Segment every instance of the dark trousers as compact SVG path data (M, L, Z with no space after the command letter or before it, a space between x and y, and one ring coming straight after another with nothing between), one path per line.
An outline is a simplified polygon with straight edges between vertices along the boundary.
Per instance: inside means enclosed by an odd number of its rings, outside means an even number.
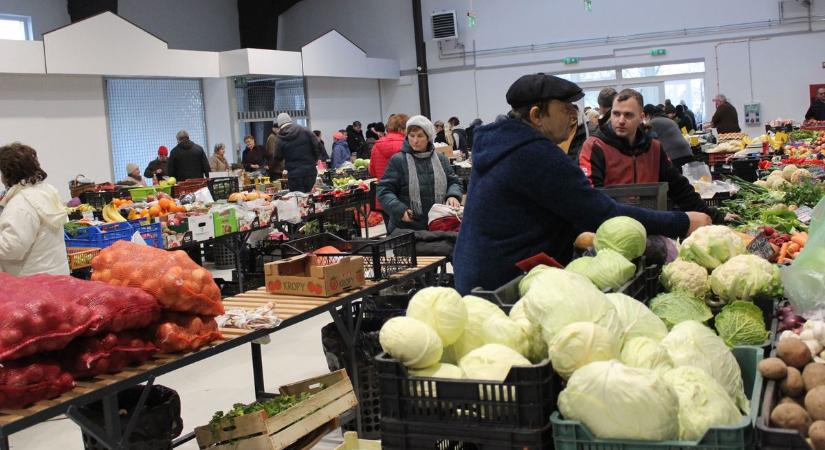
M315 184L316 180L316 176L306 176L298 177L288 176L288 186L290 191L295 191L307 193L311 192L311 191Z

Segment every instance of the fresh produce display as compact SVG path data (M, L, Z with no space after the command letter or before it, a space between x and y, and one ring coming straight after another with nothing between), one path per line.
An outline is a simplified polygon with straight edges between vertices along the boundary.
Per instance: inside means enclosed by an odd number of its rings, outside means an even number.
M253 190L248 192L238 192L230 194L228 200L230 202L248 202L261 199L262 200L269 201L271 198L270 194L262 193Z
M763 377L776 381L781 397L772 410L762 412L770 415L771 426L796 430L804 437L821 438L825 430L815 424L825 420L825 364L813 360L807 341L802 340L800 336L791 333L783 336L777 345L775 357L767 358L760 363L758 368ZM822 348L820 340L815 342Z
M112 246L103 250L92 262L93 269L92 280L99 281L114 285L137 287L153 295L166 310L210 316L222 315L224 311L221 301L220 290L214 281L210 272L194 263L185 252L179 251L170 252L125 241L118 241Z
M75 378L93 377L97 375L118 373L128 366L138 365L149 359L159 350L153 343L144 339L141 335L130 332L117 333L119 334L109 333L101 336L80 338L72 342L61 354L62 367Z
M530 365L530 361L514 350L506 346L498 344L486 344L471 351L460 359L459 366L466 378L477 380L488 380L501 381L505 379L512 366L519 366Z
M302 393L296 396L290 395L280 395L272 399L260 402L256 402L246 405L240 403L233 405L233 408L227 412L219 411L214 414L209 424L210 427L220 427L224 420L252 414L261 411L265 413L267 418L275 416L287 410L293 406L311 397L310 393Z
M735 403L726 393L724 388L706 371L692 366L681 366L664 372L663 377L664 382L672 388L678 399L678 439L692 441L701 439L709 428L713 426L737 424L741 419L741 414Z
M591 322L574 322L562 328L548 344L549 357L553 364L554 370L564 379L568 379L575 371L592 362L599 361L607 361L619 358L621 347L621 339L606 328Z
M423 369L435 365L440 361L443 350L443 344L437 333L425 323L409 317L396 317L387 321L382 327L379 334L379 341L383 350L410 368L417 369Z
M353 165L355 169L364 169L368 168L370 163L370 159L363 159L359 158L354 161Z
M744 254L746 250L742 239L729 228L721 225L713 225L699 228L686 239L682 243L679 250L679 255L682 260L694 262L705 268L710 270L714 269L732 257Z
M193 351L198 349L209 343L222 337L214 317L205 317L169 312L165 312L153 331L154 343L161 352L170 353Z
M60 366L56 361L46 358L35 358L2 363L0 367L0 408L9 409L15 409L22 408L41 400L54 398L74 388L74 380L70 374L61 370Z
M583 256L572 261L565 269L577 273L586 277L596 285L599 289L604 290L608 289L617 290L633 277L636 271L636 266L628 260L620 253L609 248L604 248L599 251L595 257ZM645 242L644 237L642 242Z
M650 307L651 311L655 314L670 328L682 322L689 320L704 323L713 318L713 313L703 300L695 297L689 293L682 291L658 294L651 302Z
M84 335L91 336L103 333L145 328L158 320L160 316L160 306L155 298L141 289L121 286L114 286L100 282L79 280L75 277L40 274L26 278L33 282L47 288L56 296L67 302L76 301L79 305L89 308L94 315L93 323L89 327Z
M644 254L646 246L647 233L643 225L639 222L629 217L619 216L607 220L597 229L595 239L593 244L597 252L607 248L616 251L628 260L632 261Z
M770 338L770 331L765 330L765 324L762 310L752 303L745 301L737 301L723 307L715 319L714 328L729 347L748 345L762 345Z
M436 331L445 346L451 345L458 340L464 330L467 319L467 310L460 295L453 289L438 287L429 287L419 291L410 301L407 310L407 317L420 320Z
M753 255L740 255L732 258L712 271L710 278L711 289L724 304L738 300L749 301L760 295L772 297L782 296L783 288L778 268L759 256Z
M23 278L19 278L0 272L0 283L3 287L0 299L0 362L4 362L46 352L61 350L74 338L83 334L100 319L87 307L80 305L73 299L68 300L55 294L49 289L36 282Z
M710 283L707 269L693 262L677 259L671 263L664 266L661 275L661 283L665 290L669 292L679 291L688 293L700 299L704 299L710 293Z
M666 324L655 314L642 303L633 298L621 293L609 293L605 295L613 305L616 311L621 327L622 342L626 343L631 340L640 337L649 338L657 342L661 341L667 334L668 330Z
M673 363L666 349L659 340L647 337L641 336L625 341L619 360L627 366L652 370L657 372L662 373L673 368Z

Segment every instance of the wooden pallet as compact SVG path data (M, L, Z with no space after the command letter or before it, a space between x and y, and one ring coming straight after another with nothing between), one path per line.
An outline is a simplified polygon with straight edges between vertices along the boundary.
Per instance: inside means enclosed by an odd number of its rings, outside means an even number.
M381 450L381 441L373 440L359 439L357 432L346 432L344 435L344 443L334 449L337 450Z
M326 425L357 405L357 400L351 383L344 369L335 372L281 387L281 395L297 395L303 393L312 393L311 397L272 417L267 417L265 411L239 417L222 420L216 427L208 425L195 428L195 435L200 448L211 450L282 450Z

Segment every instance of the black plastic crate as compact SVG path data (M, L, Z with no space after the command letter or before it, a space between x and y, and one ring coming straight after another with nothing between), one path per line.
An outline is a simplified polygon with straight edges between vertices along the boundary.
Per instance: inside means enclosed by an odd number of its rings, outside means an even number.
M210 178L208 182L208 187L213 200L227 200L231 194L239 191L239 181L237 177L220 177L218 178Z
M604 193L612 198L617 202L655 210L667 210L668 188L668 183L647 183L645 184L635 184L612 186L600 189Z
M722 206L722 202L728 200L732 198L732 194L725 192L717 192L712 198L708 199L704 199L704 201L708 207L718 208L718 207Z
M506 379L502 382L483 380L459 380L411 377L403 365L383 352L374 358L380 381L382 418L393 419L409 423L443 424L452 427L502 427L536 429L546 427L549 423L550 414L556 409L556 397L558 390L558 379L555 375L549 360L530 366L512 367Z
M358 431L362 438L371 439L380 439L381 412L380 407L380 387L377 371L372 359L382 351L379 341L379 331L384 322L393 317L404 315L411 294L402 295L376 295L367 297L361 302L353 304L353 320L361 320L361 327L355 339L355 361L349 359L347 347L334 322L324 326L321 332L323 349L330 371L346 369L351 379L359 402L357 413L361 423L361 430L357 429L358 421L352 421L342 426L346 431Z
M113 199L121 197L120 192L116 191L91 191L80 194L80 199L82 203L88 204L96 209L101 209L111 202Z
M488 427L457 427L446 424L418 423L403 422L391 419L382 419L382 430L381 437L383 450L420 450L424 449L445 450L549 450L553 449L552 429L550 425L537 429L506 428Z
M731 169L734 175L747 181L752 183L758 180L758 173L759 169L758 165L761 159L757 158L735 158L730 161Z
M327 263L332 263L345 256L358 255L364 258L365 277L371 279L385 279L395 273L417 266L417 261L415 247L415 236L413 231L389 238L345 240L331 233L322 233L285 242L281 246L281 253L284 258L309 252L325 246L333 246L342 252L341 253L331 254L315 254L323 258L328 259Z

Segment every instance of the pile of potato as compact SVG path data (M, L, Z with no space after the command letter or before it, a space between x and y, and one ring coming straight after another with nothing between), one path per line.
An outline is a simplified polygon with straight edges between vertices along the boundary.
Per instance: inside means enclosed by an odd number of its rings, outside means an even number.
M771 426L797 430L804 437L808 438L809 442L815 450L825 450L825 364L813 362L811 351L808 346L798 339L784 339L777 344L776 357L764 359L758 364L758 369L764 378L777 381L782 397L771 412L770 417Z

